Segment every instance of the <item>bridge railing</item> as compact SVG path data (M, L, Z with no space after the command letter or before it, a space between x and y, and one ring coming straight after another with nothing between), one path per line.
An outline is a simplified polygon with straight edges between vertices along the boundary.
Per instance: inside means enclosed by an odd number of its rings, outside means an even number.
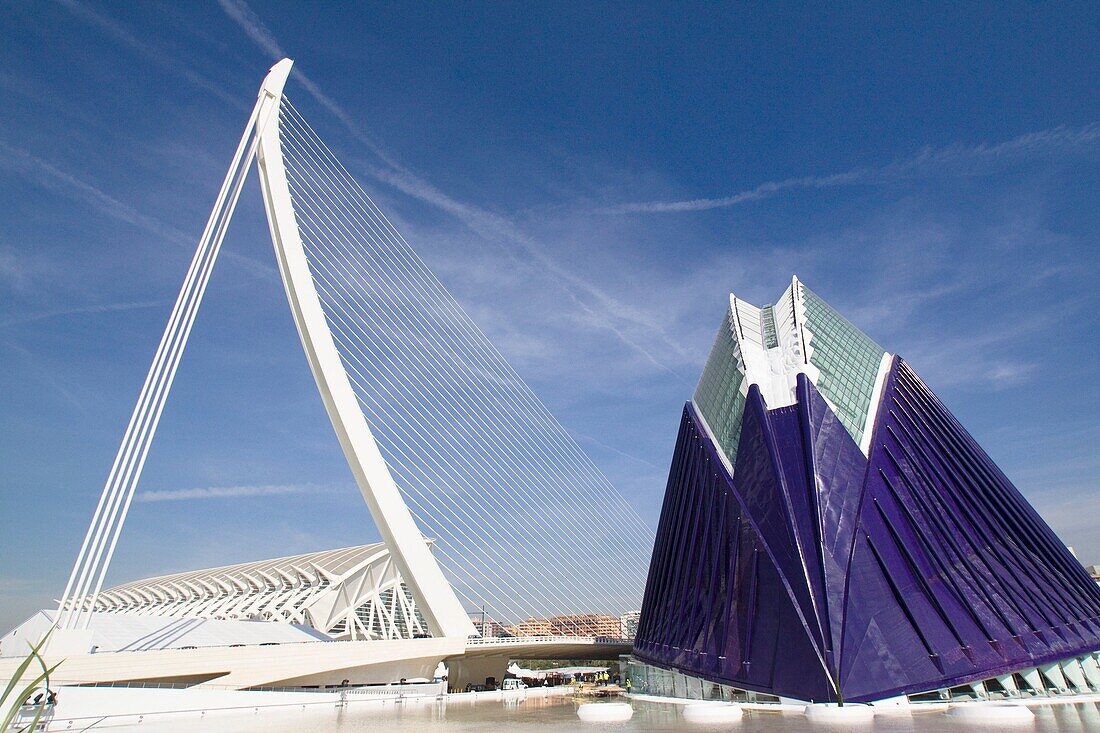
M445 682L374 684L342 687L338 686L310 687L278 686L258 686L243 688L237 686L200 683L137 681L111 682L62 683L58 686L67 687L126 688L131 689L179 689L254 692L283 692L321 694L341 694L345 696L372 697L386 697L434 696L446 692Z
M633 639L603 636L575 636L541 635L535 636L483 637L471 637L467 639L467 646L510 644L519 645L537 643L552 643L607 644L620 645L633 643Z

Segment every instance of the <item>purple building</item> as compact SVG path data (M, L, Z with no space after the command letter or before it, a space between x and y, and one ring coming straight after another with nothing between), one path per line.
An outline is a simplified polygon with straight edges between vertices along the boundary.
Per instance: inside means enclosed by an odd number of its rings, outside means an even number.
M998 696L1100 691L1100 588L996 465L904 360L884 351L795 278L776 304L758 308L733 297L692 400L684 408L651 562L631 668L638 690L689 697L770 696L808 701L861 702L903 697Z

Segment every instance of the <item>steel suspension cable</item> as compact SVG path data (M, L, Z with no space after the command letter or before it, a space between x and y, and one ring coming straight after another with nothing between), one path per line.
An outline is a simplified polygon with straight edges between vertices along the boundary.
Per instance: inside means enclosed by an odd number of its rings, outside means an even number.
M626 523L626 527L629 528L630 522ZM552 420L552 419L553 418L548 415L545 416L549 418ZM520 425L519 427L521 428L525 426ZM544 413L544 409L543 407L543 411Z
M308 227L307 226L307 228L308 228Z
M441 549L449 575L462 583L467 602L487 601L518 618L523 610L620 613L638 608L651 535L631 506L614 489L399 234L296 110L284 99L281 121L282 146L303 244L337 347L359 400L379 438L379 444L419 522L456 551ZM509 549L519 546L543 565L537 574L524 574L507 565ZM615 572L598 582L585 566L593 549L614 562ZM490 565L496 577L483 572Z
M344 184L344 189L359 199L361 210L375 222L375 228L382 227L388 240L388 251L396 261L403 261L406 267L427 284L421 292L428 300L445 305L440 311L450 309L452 316L440 321L450 327L458 327L478 342L478 347L491 356L482 363L488 368L497 370L503 376L508 387L524 401L537 407L546 424L552 428L556 435L577 448L574 457L578 457L586 470L597 473L613 499L626 510L632 519L624 525L626 529L641 528L643 536L648 540L649 531L636 512L599 472L588 456L575 445L568 433L551 415L500 353L476 326L439 281L377 207L358 183L288 101L284 99L284 107L291 119L290 127L294 129L296 125L314 151L318 151L329 171L339 176ZM293 144L297 140L285 139Z

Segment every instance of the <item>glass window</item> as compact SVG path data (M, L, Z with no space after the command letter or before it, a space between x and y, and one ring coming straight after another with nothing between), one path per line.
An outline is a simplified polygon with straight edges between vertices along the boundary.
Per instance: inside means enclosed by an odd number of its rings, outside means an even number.
M744 367L737 342L732 329L735 328L732 311L727 311L726 317L721 325L693 398L695 406L706 422L732 467L735 463L737 446L740 435L744 400L741 389L745 376Z
M884 351L871 339L850 323L803 284L802 293L806 309L806 330L812 334L810 345L812 352L809 361L821 371L817 385L818 389L833 405L838 418L857 443L861 441L879 367Z

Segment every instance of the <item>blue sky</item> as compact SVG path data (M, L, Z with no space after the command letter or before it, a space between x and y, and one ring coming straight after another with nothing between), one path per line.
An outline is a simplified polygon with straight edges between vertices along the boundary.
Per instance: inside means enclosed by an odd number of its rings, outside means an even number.
M0 493L0 626L6 629L60 593L180 281L263 74L280 52L297 59L288 94L551 409L641 513L655 524L680 407L692 390L730 290L758 304L771 301L795 273L886 348L907 358L1084 560L1100 562L1095 362L1100 178L1100 11L1095 4L857 5L832 10L791 5L381 4L353 8L267 2L101 3L4 3L0 48ZM359 543L376 537L317 398L278 280L255 180L244 194L174 389L108 580Z

